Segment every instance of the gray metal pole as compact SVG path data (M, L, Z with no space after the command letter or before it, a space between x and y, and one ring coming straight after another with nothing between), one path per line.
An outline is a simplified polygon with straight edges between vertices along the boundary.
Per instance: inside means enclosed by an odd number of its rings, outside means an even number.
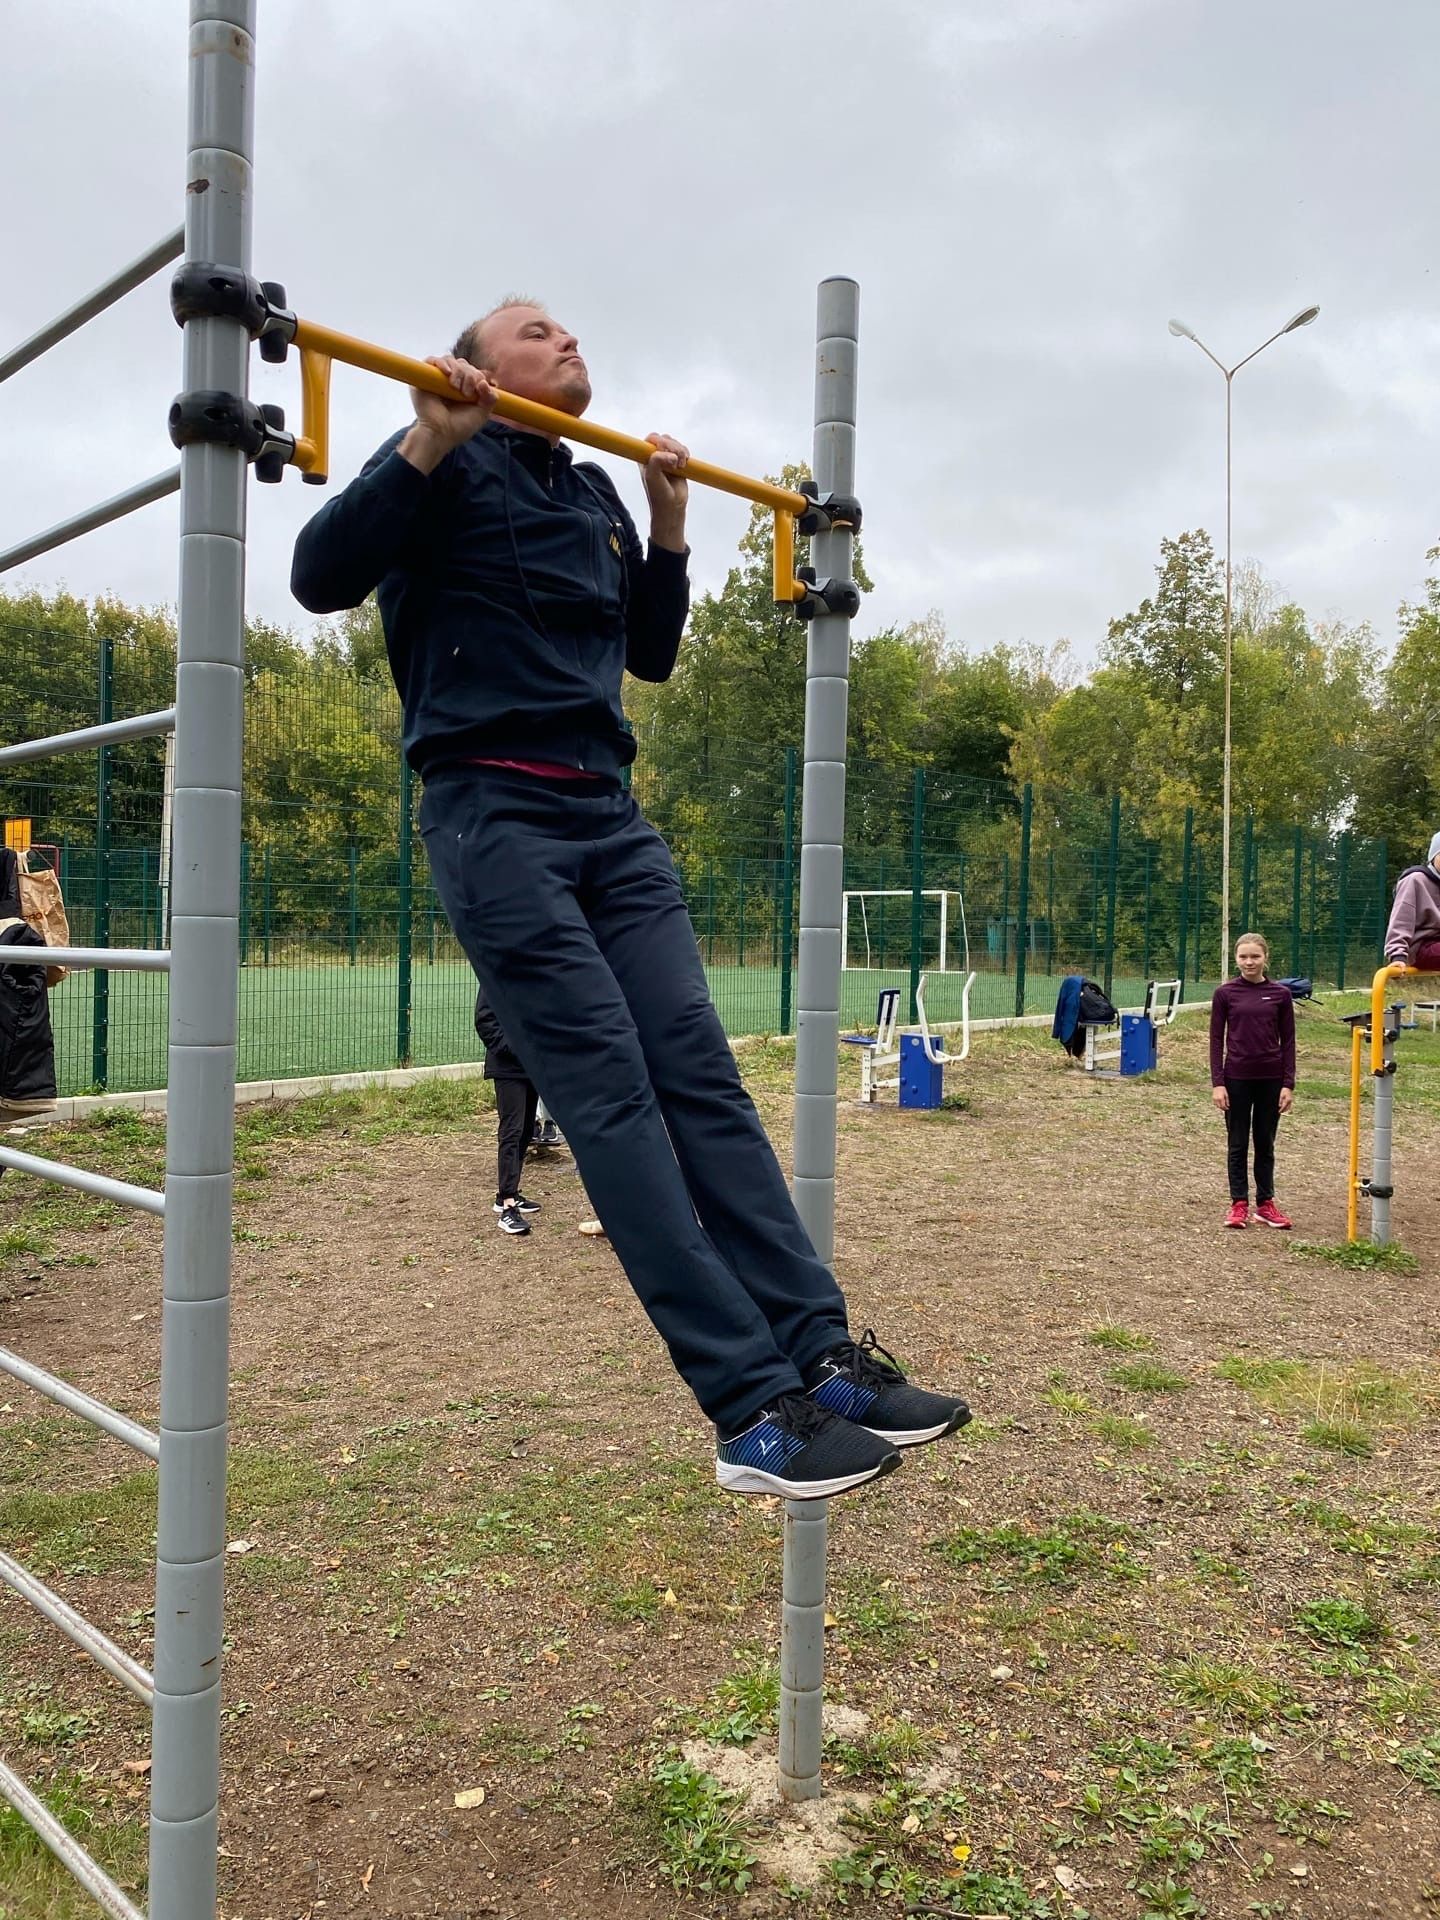
M150 1920L213 1920L216 1908L226 1437L241 815L246 459L238 450L202 443L182 450L167 1145L150 1852ZM255 0L191 0L185 257L250 271ZM243 324L230 319L195 319L184 328L184 388L248 393L249 341Z
M0 359L0 381L7 379L151 277L167 264L180 256L184 243L183 229L176 229L28 339Z
M38 556L102 526L177 492L181 484L179 468L175 468L137 484L93 507L70 517L0 553L0 573L13 569Z
M833 1258L838 1046L850 620L827 612L809 623L803 784L793 1192L797 1209L822 1259ZM824 1502L785 1503L779 1762L781 1795L788 1800L814 1799L821 1791L826 1506ZM849 278L832 278L819 283L813 472L821 492L853 493L859 287ZM838 528L812 536L811 559L820 579L852 577L852 531Z
M1393 1120L1396 1065L1395 1059L1396 1017L1388 1007L1384 1012L1383 1043L1384 1071L1373 1078L1374 1094L1372 1125L1372 1171L1369 1188L1371 1204L1371 1240L1377 1247L1389 1244L1391 1237L1392 1159Z

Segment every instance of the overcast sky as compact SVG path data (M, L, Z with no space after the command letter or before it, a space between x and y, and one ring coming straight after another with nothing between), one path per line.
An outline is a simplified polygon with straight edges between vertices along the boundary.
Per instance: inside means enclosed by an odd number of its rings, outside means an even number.
M766 472L810 451L815 281L841 271L862 283L858 465L873 593L860 631L938 612L963 644L1066 638L1089 660L1109 620L1150 591L1160 538L1200 524L1224 535L1224 385L1218 370L1165 327L1178 314L1228 365L1313 301L1321 319L1275 344L1235 379L1235 546L1314 616L1371 622L1388 644L1398 600L1418 594L1440 526L1439 0L840 0L796 10L765 0L528 0L473 7L432 0L261 0L257 41L256 273L285 281L301 314L419 355L447 347L462 322L512 288L536 292L579 334L595 383L594 418L640 433L660 427L720 464ZM35 0L0 0L3 194L0 346L8 347L176 223L182 212L186 24L184 0L68 0L62 15ZM172 462L165 412L179 379L179 344L161 277L7 385L1 397L0 548ZM9 575L8 584L172 602L177 514L169 501ZM251 611L305 628L286 586L293 535L323 496L293 476L251 494ZM407 416L399 387L336 368L332 486ZM706 493L691 514L696 587L720 585L746 521L744 504ZM253 394L298 407L298 373L255 360ZM638 512L639 475L622 467L621 489Z

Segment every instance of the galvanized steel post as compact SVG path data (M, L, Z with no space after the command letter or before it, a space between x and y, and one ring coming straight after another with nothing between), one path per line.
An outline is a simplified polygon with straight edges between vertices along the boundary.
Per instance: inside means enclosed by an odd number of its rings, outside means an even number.
M797 1210L823 1260L833 1259L838 1047L850 622L846 615L824 612L809 624L803 793L793 1190ZM786 1502L782 1612L779 1768L781 1794L789 1801L815 1798L821 1790L826 1502ZM853 493L859 288L848 277L822 280L818 292L813 473L821 492ZM812 536L811 561L819 577L852 578L852 530L837 527Z
M1025 1009L1026 979L1029 944L1031 845L1032 837L1033 789L1028 781L1023 788L1018 888L1015 990L1014 1010L1016 1019L1023 1017Z
M246 458L242 451L201 443L182 451L166 1194L150 1852L150 1920L212 1920L216 1906L226 1446L242 765ZM250 270L254 0L191 0L185 258ZM239 320L206 317L184 325L184 390L248 391L249 336Z

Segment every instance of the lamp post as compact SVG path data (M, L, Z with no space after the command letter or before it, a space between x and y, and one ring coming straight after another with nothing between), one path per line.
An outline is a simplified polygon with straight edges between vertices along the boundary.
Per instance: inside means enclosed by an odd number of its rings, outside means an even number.
M1226 402L1224 684L1221 917L1220 961L1217 979L1226 979L1230 962L1230 843L1232 754L1231 731L1232 675L1232 382L1235 374L1278 338L1314 322L1321 309L1314 304L1298 312L1287 323L1236 364L1227 368L1189 326L1174 318L1168 322L1169 332L1196 345L1221 372L1225 382Z

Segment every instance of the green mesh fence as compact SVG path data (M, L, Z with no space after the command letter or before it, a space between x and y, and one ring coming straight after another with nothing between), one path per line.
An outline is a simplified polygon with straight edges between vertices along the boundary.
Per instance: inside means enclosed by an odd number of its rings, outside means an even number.
M907 1014L921 975L931 1021L958 1020L964 981L973 970L972 1018L1049 1012L1067 972L1105 981L1119 1004L1139 1004L1148 978L1182 976L1188 998L1209 992L1220 968L1219 820L1212 816L1163 834L1104 796L1068 792L1035 804L1006 782L942 779L911 767L858 762L849 772L842 1022L873 1025L879 989L899 985ZM414 818L419 802L399 764L397 703L390 686L326 658L266 665L262 646L248 673L238 1077L259 1080L474 1059L473 980L436 899ZM798 746L734 741L701 760L681 758L649 736L640 740L632 789L671 847L717 1007L731 1035L793 1032L801 796ZM162 945L167 915L165 743L150 740L0 774L0 812L54 851L77 944ZM1261 833L1243 813L1233 820L1231 932L1264 931L1279 974L1308 974L1319 987L1361 985L1379 960L1390 887L1384 843L1299 829ZM174 660L152 630L135 633L120 631L57 648L51 632L0 665L0 737L13 740L97 721L107 710L125 715L169 702ZM155 1088L165 1083L166 983L162 975L74 975L51 995L63 1092Z

